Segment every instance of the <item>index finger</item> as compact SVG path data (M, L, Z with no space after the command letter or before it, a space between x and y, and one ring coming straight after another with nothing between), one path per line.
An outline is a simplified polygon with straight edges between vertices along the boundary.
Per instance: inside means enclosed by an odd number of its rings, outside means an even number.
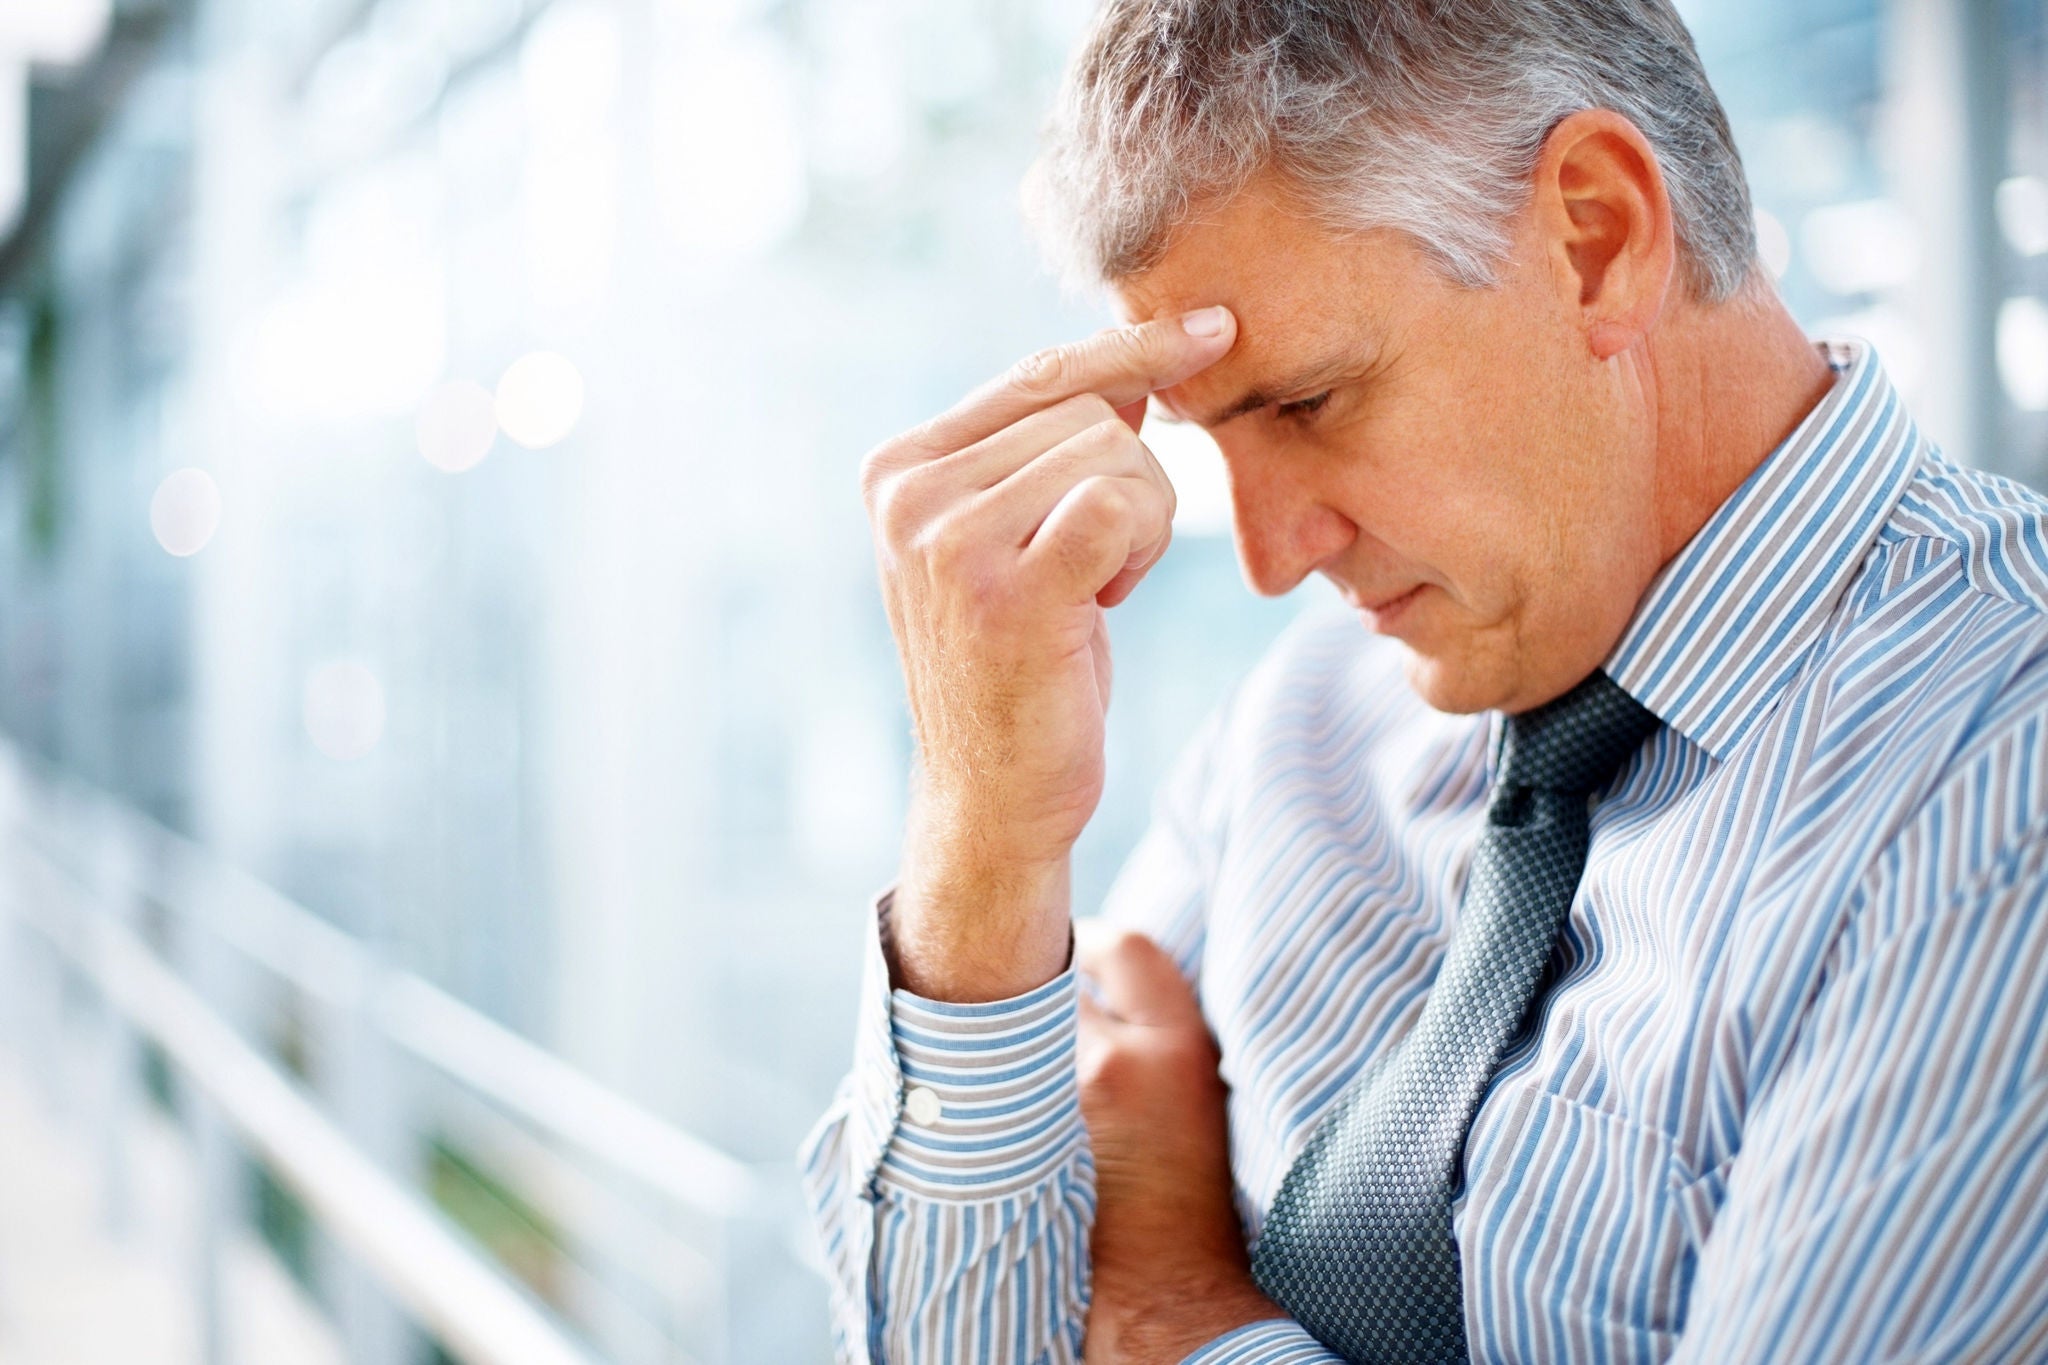
M1219 305L1168 318L1104 330L1090 337L1035 353L968 395L948 411L910 432L907 439L935 455L950 453L988 437L1032 413L1082 393L1095 393L1120 410L1140 402L1155 390L1177 384L1226 355L1235 339L1235 319L1228 309Z

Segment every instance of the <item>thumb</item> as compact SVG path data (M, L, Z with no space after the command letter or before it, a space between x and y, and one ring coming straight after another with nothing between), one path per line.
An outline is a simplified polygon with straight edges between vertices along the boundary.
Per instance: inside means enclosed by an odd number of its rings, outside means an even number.
M1154 941L1142 933L1085 920L1075 922L1076 964L1096 983L1103 1003L1111 1013L1129 1022L1157 1027L1192 1027L1207 1030L1193 989L1171 957Z

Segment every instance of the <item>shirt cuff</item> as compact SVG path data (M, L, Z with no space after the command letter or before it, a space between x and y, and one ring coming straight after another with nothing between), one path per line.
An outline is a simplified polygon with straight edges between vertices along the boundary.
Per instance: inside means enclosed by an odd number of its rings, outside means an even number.
M1291 1319L1267 1319L1237 1328L1210 1342L1184 1358L1182 1365L1341 1365L1341 1358L1331 1353Z
M894 888L876 897L865 964L861 1024L856 1045L854 1134L873 1194L893 1191L953 1202L980 1201L1018 1194L1048 1179L1073 1158L1084 1142L1075 1065L1077 1018L1073 966L1044 985L1019 997L987 1003L957 1004L926 1000L906 990L889 988L889 963L883 947Z

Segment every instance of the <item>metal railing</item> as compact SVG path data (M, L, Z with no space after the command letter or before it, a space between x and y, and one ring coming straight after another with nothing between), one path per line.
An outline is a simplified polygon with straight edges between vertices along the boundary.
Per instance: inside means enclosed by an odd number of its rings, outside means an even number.
M340 1255L328 1275L344 1349L357 1365L398 1365L416 1355L415 1330L474 1365L556 1365L607 1360L663 1365L798 1361L822 1357L821 1287L804 1265L807 1244L787 1167L751 1167L674 1126L415 975L383 965L369 947L165 827L0 743L0 962L15 979L40 967L61 971L101 1017L110 1101L101 1138L110 1191L126 1185L121 1123L144 1083L143 1046L154 1049L175 1076L208 1189L201 1257L215 1256L226 1225L239 1217L221 1149L231 1141L289 1192ZM420 1189L422 1134L452 1129L505 1156L555 1208L558 1271L547 1301L455 1225ZM203 1264L194 1278L207 1359L224 1361L227 1335L220 1276ZM261 1042L259 997L318 1044L290 1067Z

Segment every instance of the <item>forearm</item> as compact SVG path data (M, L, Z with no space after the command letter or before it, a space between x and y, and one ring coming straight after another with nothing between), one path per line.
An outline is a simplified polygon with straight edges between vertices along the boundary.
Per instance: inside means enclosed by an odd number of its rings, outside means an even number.
M1016 998L1043 985L1065 970L1070 954L1071 896L1070 856L1064 847L1029 857L996 848L975 833L976 818L955 809L934 809L941 803L922 797L913 804L900 879L889 914L885 941L895 985L931 1001L981 1003Z

